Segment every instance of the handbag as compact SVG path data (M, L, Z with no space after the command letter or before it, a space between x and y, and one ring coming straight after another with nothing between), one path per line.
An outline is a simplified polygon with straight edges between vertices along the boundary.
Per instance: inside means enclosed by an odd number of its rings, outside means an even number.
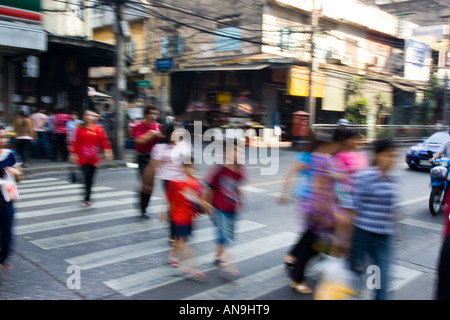
M12 174L5 170L5 174L4 178L0 180L0 185L2 194L6 202L10 202L19 200L19 194L17 186L15 182L15 180Z
M314 295L314 300L352 300L358 293L356 289L358 284L358 279L354 273L350 269L346 260L345 259L328 256L326 258L315 265L315 271L319 273L320 277Z

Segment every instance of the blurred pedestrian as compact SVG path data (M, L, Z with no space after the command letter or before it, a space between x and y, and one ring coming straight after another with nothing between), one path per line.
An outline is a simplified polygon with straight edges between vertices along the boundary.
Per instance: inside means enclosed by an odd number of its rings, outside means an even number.
M338 130L336 139L339 144L339 150L333 159L334 165L338 172L344 176L342 180L336 180L336 193L338 200L338 208L336 217L335 234L333 248L333 256L348 257L350 248L353 230L353 221L355 213L354 209L353 198L354 186L353 175L357 172L368 167L369 163L368 157L365 153L360 151L361 141L358 135L354 130L346 128Z
M144 189L148 188L149 184L153 189L153 178L157 172L162 185L165 196L167 200L167 186L169 181L180 180L186 180L186 175L183 168L183 162L188 161L191 156L191 145L182 140L181 133L172 123L167 126L165 140L161 143L157 143L153 148L151 152L151 159L146 168L141 180ZM172 243L174 239L174 226L172 222L170 222L170 230L169 239ZM167 214L169 222L170 220L170 210L162 214Z
M59 153L63 162L68 161L68 154L69 156L67 141L67 126L66 128L67 122L71 119L70 115L65 112L63 108L59 107L53 116L53 132L54 146L52 150L53 152L52 161L57 161Z
M80 166L84 177L85 189L85 196L81 206L91 206L91 191L97 166L100 164L101 160L99 153L99 149L104 151L105 156L107 160L112 160L113 156L110 142L103 127L95 124L96 118L98 118L98 114L90 110L86 110L83 115L83 123L78 126L75 134L75 138L70 149L71 151L70 157L72 162Z
M335 222L336 204L334 185L336 179L333 164L333 157L337 150L337 146L334 132L320 131L315 132L314 137L312 151L309 162L310 182L308 197L301 202L303 219L304 232L296 248L296 260L291 273L291 287L298 292L304 294L310 294L313 292L307 283L305 277L305 267L310 260L320 252L328 254L333 240L334 226Z
M301 221L302 217L302 213L303 200L309 199L310 187L310 172L309 168L311 159L311 154L314 147L312 140L305 149L296 153L293 161L285 174L281 193L277 200L278 203L283 204L288 203L294 196L296 209L298 212L298 216ZM294 267L298 254L298 252L301 248L300 243L301 235L296 244L292 246L284 260L286 267L290 269ZM295 186L292 194L292 190L295 180Z
M79 120L79 115L77 111L73 110L70 113L70 118L68 122L67 120L66 127L66 142L69 148L74 140L75 140L75 135L78 124L79 125L84 122L80 118Z
M36 142L34 144L34 154L35 158L40 159L44 158L51 159L52 156L48 133L46 128L47 128L49 117L45 113L45 108L40 108L39 110L33 113L29 116L31 120L32 119L34 124L33 129L35 131L37 138ZM44 154L41 154L43 150Z
M13 237L12 230L14 218L14 206L12 201L6 201L1 191L0 194L0 270L8 275L13 271L13 267L9 260ZM16 182L21 182L22 176L20 169L16 167L17 163L13 152L9 148L8 150L9 138L8 131L2 126L0 126L0 174L2 179L5 179L7 172L15 178Z
M37 137L36 133L33 129L33 121L29 118L28 118L23 110L18 110L16 114L16 118L14 122L14 130L16 134L15 140L16 142L17 151L22 160L22 167L26 168L29 166L30 150L31 152L32 141L36 139Z
M202 185L195 176L194 164L192 160L183 164L184 171L186 175L186 179L169 181L167 185L167 196L169 203L170 219L174 226L174 242L168 258L171 266L178 267L180 263L179 258L184 265L181 265L183 271L204 280L206 276L203 272L199 270L194 260L195 255L193 250L189 245L188 240L191 235L195 218L203 212L209 212L211 207L205 199L202 189Z
M450 193L446 193L444 215L442 237L442 242L439 255L437 269L437 279L435 296L436 300L450 300Z
M239 213L242 209L242 197L239 185L247 178L244 165L238 163L239 152L238 147L238 143L235 138L232 143L228 143L225 139L223 145L224 159L223 164L217 164L211 167L205 176L205 182L207 186L206 196L208 202L212 205L213 209L211 216L212 220L217 228L216 250L215 255L214 264L226 272L236 277L239 273L234 264L232 258L229 248L234 239L236 221Z
M397 180L391 172L395 164L396 154L395 144L390 139L381 139L374 142L374 157L373 166L355 173L354 183L355 187L353 201L355 210L354 231L350 255L350 264L353 271L360 275L364 274L365 265L363 260L367 255L380 272L376 276L377 283L375 298L380 301L387 298L390 265L392 256L392 239L395 232L395 222L397 218L397 203L399 187Z
M138 166L138 180L142 179L144 171L150 159L152 150L155 144L163 137L162 132L162 126L155 121L155 113L156 107L150 105L145 107L144 112L144 119L133 128L132 134L134 139L136 154L136 159ZM147 208L149 204L153 189L154 171L149 173L149 178L146 182L146 189L139 192L139 208L141 216L147 218ZM150 168L147 170L151 170L154 168Z

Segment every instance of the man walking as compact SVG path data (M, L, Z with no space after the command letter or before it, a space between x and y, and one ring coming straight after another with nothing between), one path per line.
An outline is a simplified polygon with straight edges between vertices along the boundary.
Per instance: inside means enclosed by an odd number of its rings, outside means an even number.
M157 143L158 139L163 137L161 124L157 123L155 114L156 112L156 107L149 105L144 108L144 120L139 123L133 128L133 132L132 134L135 141L135 148L137 156L138 170L139 175L138 177L140 180L149 161L152 148ZM151 197L151 190L141 190L139 194L139 207L142 218L148 218L146 211Z
M42 149L45 151L44 158L51 159L52 157L46 126L48 123L49 117L45 113L45 109L41 107L38 111L30 115L30 117L33 121L34 124L33 129L35 132L37 137L37 141L34 145L34 154L35 158L39 159L43 158L41 153Z

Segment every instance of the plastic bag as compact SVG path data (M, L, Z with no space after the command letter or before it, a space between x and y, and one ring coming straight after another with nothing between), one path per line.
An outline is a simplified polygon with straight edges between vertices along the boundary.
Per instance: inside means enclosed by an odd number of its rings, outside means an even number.
M345 259L328 256L327 258L317 263L314 269L319 273L320 279L314 294L314 300L348 300L357 295L357 291L355 290L357 282L357 278L349 268L347 267Z
M5 201L10 202L19 200L19 194L17 186L15 182L15 180L12 174L5 170L5 175L3 179L0 179L0 185L2 194L5 200Z

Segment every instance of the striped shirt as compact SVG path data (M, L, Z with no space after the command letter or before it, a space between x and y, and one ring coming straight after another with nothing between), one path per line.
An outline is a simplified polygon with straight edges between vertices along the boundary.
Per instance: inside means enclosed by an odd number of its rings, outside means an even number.
M394 233L395 222L394 217L394 212L397 207L397 192L398 188L396 179L389 175L383 175L383 173L378 167L372 167L359 171L354 175L355 179L354 204L356 211L355 226L364 230L375 233L380 234L390 235Z

